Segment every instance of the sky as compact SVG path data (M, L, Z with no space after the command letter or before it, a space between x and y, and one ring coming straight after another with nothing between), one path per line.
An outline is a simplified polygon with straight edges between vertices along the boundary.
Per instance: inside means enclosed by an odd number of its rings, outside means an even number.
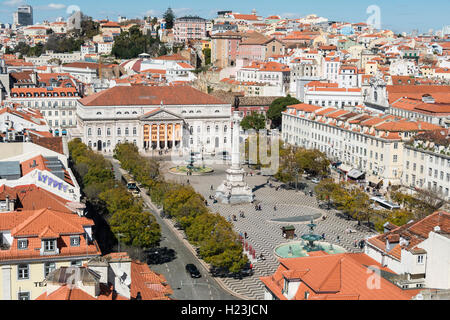
M219 10L230 10L241 13L250 13L252 9L256 9L258 15L265 17L272 15L280 15L286 18L296 18L305 16L309 14L316 14L334 21L361 22L367 22L368 17L367 8L373 4L380 8L382 28L392 30L396 32L409 32L416 28L421 32L427 32L431 29L440 30L446 25L450 25L450 0L444 0L305 0L229 0L225 1L207 0L114 0L0 0L0 23L12 23L12 14L16 9L18 5L26 3L32 5L34 10L35 23L47 20L52 21L59 17L66 18L68 9L75 5L79 7L83 13L98 19L108 18L115 21L120 14L130 19L148 15L155 16L161 16L169 6L174 10L176 16L191 15L198 15L204 18L214 18Z

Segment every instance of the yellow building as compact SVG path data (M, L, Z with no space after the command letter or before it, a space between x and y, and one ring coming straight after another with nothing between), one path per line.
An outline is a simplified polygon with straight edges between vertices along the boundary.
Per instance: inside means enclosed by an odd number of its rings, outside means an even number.
M56 211L49 209L42 209L29 211L18 211L1 213L0 226L0 237L1 241L0 260L1 275L0 280L0 300L33 300L45 292L44 278L51 272L59 267L81 266L90 259L102 255L97 243L92 237L92 231L93 221L73 213Z

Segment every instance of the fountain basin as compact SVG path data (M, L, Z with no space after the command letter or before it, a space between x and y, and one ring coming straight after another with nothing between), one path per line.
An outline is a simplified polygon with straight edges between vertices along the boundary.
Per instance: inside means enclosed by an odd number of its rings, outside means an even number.
M348 252L344 248L337 245L331 244L327 242L315 242L313 250L308 247L308 242L289 242L291 243L286 243L279 246L275 249L275 254L280 258L286 259L287 258L294 258L305 257L309 256L308 252L315 251L323 251L329 254L339 254Z
M179 167L174 167L169 169L170 174L185 175L190 171L192 172L192 175L201 175L213 173L214 171L212 168L208 167L194 167L191 169L190 169L186 166L177 166Z

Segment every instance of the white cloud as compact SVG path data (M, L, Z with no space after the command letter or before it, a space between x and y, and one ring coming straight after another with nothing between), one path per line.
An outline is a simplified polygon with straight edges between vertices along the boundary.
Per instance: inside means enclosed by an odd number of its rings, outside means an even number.
M25 1L23 0L8 0L1 3L7 6L16 7L25 3Z
M177 17L178 17L189 14L192 14L194 10L191 8L174 8L172 9L174 13Z
M283 18L292 18L290 19L297 18L301 18L302 15L298 13L287 12L289 13L284 13L280 15Z
M150 9L152 10L148 10L145 14L145 16L149 16L153 17L161 15L159 14L161 13L157 10Z
M57 4L51 3L46 6L46 7L51 10L61 10L66 8L66 5L64 4Z

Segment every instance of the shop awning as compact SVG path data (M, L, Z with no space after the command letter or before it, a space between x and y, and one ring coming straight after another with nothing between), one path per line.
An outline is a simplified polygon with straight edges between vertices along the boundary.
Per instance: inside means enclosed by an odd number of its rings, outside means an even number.
M347 173L351 171L352 168L350 166L343 164L342 164L337 168L343 172Z
M366 180L370 183L377 186L378 185L382 182L382 179L379 178L375 176L371 176Z
M356 169L352 169L347 175L348 177L352 179L357 180L361 179L365 174L365 173L360 171Z

